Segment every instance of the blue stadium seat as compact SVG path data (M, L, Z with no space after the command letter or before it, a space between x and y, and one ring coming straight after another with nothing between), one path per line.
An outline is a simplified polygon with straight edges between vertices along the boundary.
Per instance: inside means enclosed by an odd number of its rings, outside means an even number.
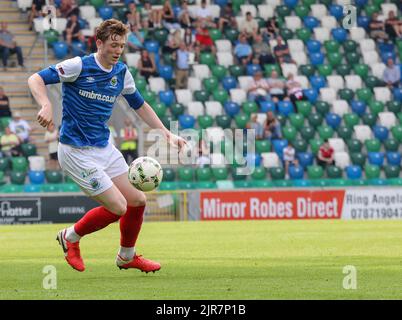
M53 48L55 56L58 59L62 59L66 57L68 53L68 46L65 42L61 41L59 41L54 43L53 44Z
M401 102L402 102L402 88L394 88L393 91L393 95L395 100Z
M309 58L311 62L312 65L317 66L315 65L320 65L324 63L325 57L323 53L319 52L314 52L316 53L311 53L309 54Z
M326 86L326 81L325 77L321 76L313 76L311 77L310 78L310 83L313 88L317 90Z
M336 18L338 20L342 18L343 16L343 7L341 5L333 4L332 4L329 9L330 14Z
M357 21L357 22L358 27L365 28L363 29L367 29L369 28L370 18L369 18L366 16L358 16Z
M346 174L348 179L355 180L360 179L362 175L362 170L360 166L354 165L350 165L345 168Z
M308 102L315 104L317 100L319 95L318 91L315 89L311 88L309 89L303 89L303 93L305 97L310 101Z
M78 19L79 25L81 29L87 29L88 27L88 22L84 19L80 17Z
M339 27L331 30L331 33L334 39L339 42L342 43L347 40L347 31L343 28Z
M160 77L164 78L165 80L169 80L173 79L173 70L172 66L168 65L160 65L158 69L158 70Z
M260 71L262 70L260 65L258 64L248 64L246 70L248 76L253 76L255 72Z
M363 6L367 5L368 1L369 0L355 0L355 4L360 7L364 7Z
M386 154L387 162L389 165L393 165L400 166L401 162L401 154L398 152L387 152Z
M222 85L224 89L228 91L237 87L237 81L235 77L231 76L227 76L222 79Z
M246 157L247 166L251 166L254 165L255 167L259 167L261 164L262 158L260 154L250 153L251 154L247 154Z
M159 43L157 41L151 40L149 40L145 42L144 46L146 50L150 53L155 53L156 55L159 51Z
M228 101L224 103L224 108L227 114L233 117L239 113L240 112L240 108L239 104L236 103L231 101Z
M276 112L276 106L275 102L271 101L260 101L259 104L261 109L260 111L264 113L268 112L269 111Z
M79 56L81 57L87 54L86 49L86 44L82 42L78 41L73 41L71 45L72 50L71 54L74 56Z
M298 4L298 0L284 0L284 4L290 8L294 9L293 8Z
M228 0L215 0L214 3L218 5L222 8L230 1Z
M321 49L321 43L319 41L310 39L311 40L308 40L307 44L306 44L308 52L311 54L312 53L319 53Z
M186 129L193 128L195 124L196 121L194 117L190 115L180 115L179 118L179 122L180 126L182 129Z
M368 152L368 160L370 164L380 166L380 167L383 165L385 156L384 153L385 152Z
M392 58L391 59L395 62L396 56L395 52L383 52L379 55L381 55L381 58L382 62L386 64L388 59Z
M299 179L303 179L304 175L304 172L303 167L299 166L290 166L289 169L289 175L290 179L295 180Z
M103 6L98 9L99 16L104 20L107 20L112 18L113 16L113 8L109 6Z
M386 127L378 125L374 125L372 129L375 137L382 142L386 140L387 139L389 134L389 130Z
M170 106L175 102L175 95L173 91L172 90L169 90L165 91L160 91L159 94L159 98L160 102L164 104L169 107Z
M381 42L379 42L378 45L379 51L380 49L380 54L387 52L393 52L395 48L395 45L391 43Z
M314 156L313 153L309 152L302 152L297 154L297 157L299 161L299 163L304 169L311 165L313 165L314 160Z
M360 116L361 116L365 113L367 106L363 101L355 100L351 102L351 107L352 111Z
M277 140L272 140L273 149L278 155L282 160L283 157L283 149L288 145L288 141L284 139L275 139Z
M342 119L338 114L333 113L329 113L325 116L326 122L327 124L334 129L337 129L341 123Z
M306 28L310 29L311 30L319 26L320 24L319 20L316 18L312 16L306 16L305 18L304 16L303 22Z
M278 110L279 114L281 114L285 116L287 116L292 113L294 112L294 110L293 105L291 101L279 101L278 104Z
M45 175L44 171L29 171L28 174L29 180L31 183L32 184L43 184L45 181Z

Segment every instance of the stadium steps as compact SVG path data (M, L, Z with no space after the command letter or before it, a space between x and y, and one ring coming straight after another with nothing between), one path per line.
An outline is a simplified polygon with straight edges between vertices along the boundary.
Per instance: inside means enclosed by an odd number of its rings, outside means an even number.
M27 80L32 73L43 69L45 62L44 48L43 41L38 41L34 31L29 31L29 26L26 13L21 12L14 1L6 0L0 0L0 21L8 22L8 28L15 36L18 45L21 46L27 69L23 70L17 67L9 67L6 73L0 67L0 86L2 86L10 100L10 105L12 112L20 112L23 118L28 121L34 130L31 135L34 144L36 145L38 154L48 157L48 149L47 144L44 140L45 129L40 126L36 121L38 109L36 102L31 98L27 84ZM58 62L53 57L50 51L48 65ZM12 55L9 61L14 61L17 66L17 60L16 55ZM29 60L27 58L32 46L33 46Z

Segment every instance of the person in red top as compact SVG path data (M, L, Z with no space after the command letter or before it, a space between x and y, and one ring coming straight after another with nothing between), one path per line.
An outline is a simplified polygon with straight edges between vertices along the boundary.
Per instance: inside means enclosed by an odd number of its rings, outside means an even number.
M334 150L330 145L328 141L329 140L325 140L323 144L321 146L318 153L317 157L317 161L318 165L323 166L324 168L328 165L333 165L334 163Z

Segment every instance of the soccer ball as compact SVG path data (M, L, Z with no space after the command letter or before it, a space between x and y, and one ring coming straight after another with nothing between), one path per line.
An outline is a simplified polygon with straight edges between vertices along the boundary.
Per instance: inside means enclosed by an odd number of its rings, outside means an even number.
M150 157L139 157L131 163L129 169L128 174L128 178L130 182L133 186L139 190L146 192L151 191L158 187L162 180L163 175L163 171L161 166L158 161Z

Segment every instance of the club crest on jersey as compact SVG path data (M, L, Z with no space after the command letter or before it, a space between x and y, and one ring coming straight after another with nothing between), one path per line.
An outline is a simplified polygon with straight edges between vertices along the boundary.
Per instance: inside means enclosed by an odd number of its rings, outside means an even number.
M100 188L100 183L97 178L92 178L89 182L93 189L96 190Z
M116 75L115 77L114 75L110 81L110 85L113 87L116 87L117 85L117 81L118 83L117 79Z

